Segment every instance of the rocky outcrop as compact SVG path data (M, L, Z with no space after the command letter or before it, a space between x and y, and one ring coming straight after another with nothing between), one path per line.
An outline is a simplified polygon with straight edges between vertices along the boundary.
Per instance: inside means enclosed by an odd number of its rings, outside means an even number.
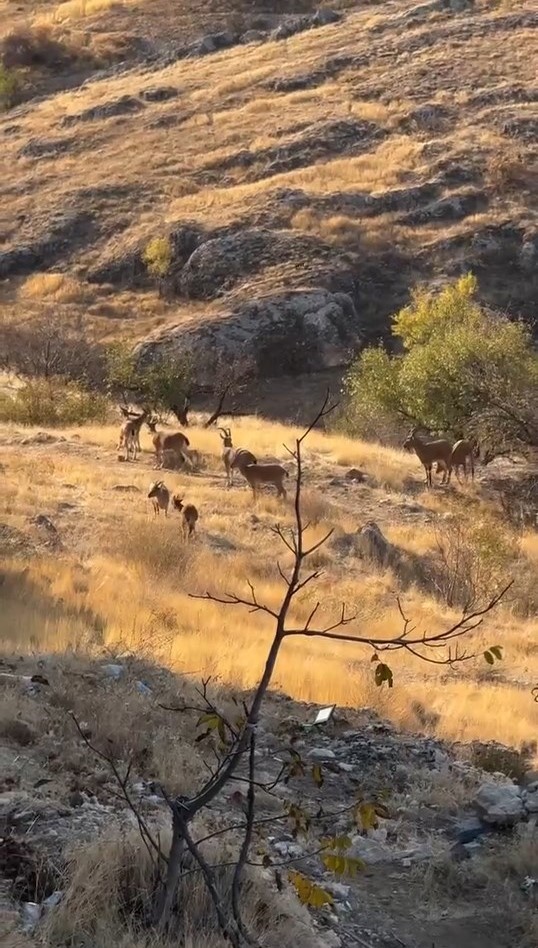
M348 361L349 353L360 346L362 339L359 327L359 318L351 299L347 294L320 289L306 289L289 291L256 299L240 305L230 312L213 317L205 317L203 323L175 325L153 334L140 344L136 350L141 365L157 359L162 355L176 352L191 353L194 358L200 384L210 385L217 365L227 361L255 367L260 376L269 377L329 368L342 365Z

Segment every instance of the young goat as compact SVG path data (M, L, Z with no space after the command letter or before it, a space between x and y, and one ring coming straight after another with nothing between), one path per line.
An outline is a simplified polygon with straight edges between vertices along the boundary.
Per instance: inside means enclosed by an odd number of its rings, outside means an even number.
M408 450L413 449L424 467L426 474L427 486L432 488L432 467L435 462L438 462L438 471L439 465L443 465L443 478L442 483L446 482L449 475L450 463L450 459L452 451L452 444L447 440L440 440L428 442L423 441L418 435L418 429L414 428L403 444L404 449Z
M155 449L156 463L156 468L162 468L164 463L165 457L168 452L192 467L192 462L188 450L190 443L188 438L181 432L177 432L170 434L166 434L163 432L157 432L155 420L150 419L146 423L153 436L152 441Z
M474 482L474 457L476 449L476 442L472 440L463 439L456 442L453 446L449 463L448 480L449 481L453 469L455 469L457 479L460 481L459 468L463 466L464 476L466 480L468 475L467 466L468 461L471 474L471 478Z
M219 427L223 444L222 458L226 473L228 487L233 486L233 478L234 470L237 469L242 473L245 466L249 464L257 464L257 458L249 450L241 448L234 448L232 440L231 429Z
M247 464L242 468L241 472L247 481L253 492L254 499L256 497L259 486L263 484L273 485L277 491L277 496L286 498L287 494L283 484L284 478L288 477L288 473L280 464L256 464Z
M152 500L155 516L159 515L161 509L164 510L166 517L168 514L168 510L170 502L170 493L168 489L164 484L163 481L152 482L147 497Z
M136 460L137 453L141 450L140 441L140 431L143 424L147 417L148 413L145 409L140 415L132 416L123 408L122 412L128 419L121 428L118 446L118 453L123 447L125 450L125 458L127 461L131 457Z
M182 499L178 495L174 495L172 500L174 508L182 514L183 533L189 538L193 536L195 532L195 527L199 517L197 509L194 505L190 504L184 505Z

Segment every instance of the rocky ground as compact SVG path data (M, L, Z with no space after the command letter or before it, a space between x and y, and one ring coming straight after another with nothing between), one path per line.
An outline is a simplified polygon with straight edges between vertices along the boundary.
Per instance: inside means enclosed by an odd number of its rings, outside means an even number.
M253 352L260 376L271 370L286 374L342 365L363 340L384 334L390 316L417 282L451 278L470 268L476 273L484 301L533 321L536 290L536 230L531 212L536 141L534 60L536 15L528 2L509 9L492 2L425 3L409 8L394 0L382 6L345 4L287 15L278 7L273 12L187 5L177 17L164 2L115 5L81 22L56 18L56 41L107 42L120 53L104 69L69 59L61 69L22 64L25 103L12 106L1 119L4 211L0 250L1 301L8 318L57 311L69 322L98 335L148 339L145 352L189 347L208 356L216 342L229 353ZM149 241L167 242L167 273L158 293L142 257ZM26 22L15 5L8 3L5 41ZM274 364L274 348L293 354L292 364ZM66 276L63 290L46 279L53 270Z
M293 820L270 823L262 845L271 865L263 871L270 890L289 867L298 870L332 895L333 905L312 912L312 945L352 948L454 948L455 943L468 948L513 948L534 943L531 928L537 895L536 826L538 815L538 780L519 771L517 781L500 773L484 773L476 764L477 749L505 765L517 766L517 757L494 745L452 745L430 738L400 734L371 710L336 710L328 725L311 726L319 707L300 705L276 694L269 699L258 747L258 781L271 784L292 747L305 763L305 774L260 795L258 812L261 819L282 812L288 803L299 801L303 812L313 818L309 832L292 833ZM128 789L136 806L153 827L167 824L167 808L155 777L155 743L166 716L158 704L191 694L192 685L128 656L94 664L37 655L33 660L3 662L0 681L4 699L0 740L2 767L0 809L3 882L2 924L6 935L21 929L38 937L44 923L68 895L69 881L65 874L65 851L134 827L132 814L118 797L111 771L90 753L70 721L70 710L77 714L85 734L98 745L107 739L121 769L128 762L129 744L122 746L122 727L109 716L123 704L137 718L144 738L130 742L133 767ZM318 855L320 837L350 835L348 855L364 861L364 869L352 879L326 872ZM244 783L235 781L212 810L211 826L221 826L240 815ZM354 807L361 800L379 800L385 808L375 827L364 831L353 817ZM182 774L181 755L196 733L196 722L190 715L173 766ZM317 788L309 776L312 764L320 764L324 786ZM90 709L100 703L100 719ZM192 747L191 754L203 756L205 751ZM170 742L158 752L173 751Z

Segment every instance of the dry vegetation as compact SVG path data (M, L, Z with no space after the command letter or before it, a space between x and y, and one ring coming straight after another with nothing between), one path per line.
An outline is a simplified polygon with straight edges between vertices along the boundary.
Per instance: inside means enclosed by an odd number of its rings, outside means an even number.
M128 649L184 672L215 676L236 687L251 687L258 677L269 640L267 619L190 599L188 593L244 591L250 579L260 596L273 606L281 594L272 524L291 522L291 508L266 495L254 506L245 484L226 491L217 433L193 427L190 442L204 454L204 470L190 476L165 471L165 482L200 510L200 538L188 545L182 540L179 518L156 521L145 495L153 477L147 453L135 464L118 464L113 452L117 428L88 428L64 432L67 442L21 447L12 431L3 429L5 478L0 519L10 527L35 535L28 522L39 512L53 518L63 547L52 555L37 544L39 553L30 560L4 552L3 608L0 623L5 650L9 652L82 650L91 654ZM447 516L475 520L477 531L464 533L456 554L449 542L449 568L457 554L468 565L480 557L485 565L473 574L480 596L513 575L516 581L509 597L478 634L478 645L503 644L506 661L495 671L481 661L465 665L457 675L398 656L393 663L397 686L388 693L374 688L369 656L344 643L308 641L288 642L278 663L275 686L298 699L353 707L371 705L406 728L421 728L452 739L492 738L517 746L533 738L535 707L528 692L538 678L536 595L538 548L532 531L500 545L503 530L480 488L456 488L448 494L424 495L415 457L390 449L319 433L309 440L304 505L315 539L329 527L336 528L332 540L313 557L324 572L314 592L299 603L297 618L304 618L316 598L321 599L325 616L345 601L372 634L392 635L401 625L396 598L399 594L417 625L429 629L444 624L458 611L447 606L442 581L430 579L441 539L447 540ZM367 560L345 554L347 537L369 519L375 519L401 553L403 567L381 569ZM262 421L245 419L235 425L237 439L261 456L287 462L282 443L293 437L293 429ZM368 486L351 485L347 491L329 482L351 465L365 469L371 478ZM119 484L138 486L140 492L125 493L112 489Z
M18 112L11 111L1 120L8 129L0 161L4 192L3 250L10 251L48 234L60 217L76 208L79 219L59 251L48 245L33 270L59 269L82 283L96 266L124 259L132 249L186 221L208 230L222 225L264 227L296 237L308 234L339 252L358 283L379 287L376 308L360 291L356 306L377 325L399 304L418 277L453 271L457 249L466 247L468 265L475 265L486 299L528 314L533 284L532 271L519 264L520 244L534 235L527 197L533 183L530 128L535 46L530 2L519 3L515 12L493 2L482 2L456 16L436 10L415 13L399 2L355 8L346 3L344 21L281 41L237 45L212 55L165 64L158 61L202 33L228 28L241 31L256 23L256 10L233 12L191 1L172 17L164 0L136 4L91 0L39 4L27 11L6 0L0 5L5 32L47 30L69 53L70 66L50 72L22 68L25 95L41 94ZM103 336L139 336L168 322L202 317L218 304L204 306L189 298L161 301L151 289L130 287L128 277L115 292L93 281L82 295L64 299L63 316ZM219 299L218 306L245 296L314 278L315 267L303 259L265 259L255 272L246 272ZM46 311L51 298L30 294L17 265L2 289L5 318ZM127 58L137 49L157 57L157 65L144 72L133 59L128 69L79 85L88 75L88 55L97 65ZM133 100L124 114L87 117L89 110L117 104L125 96ZM158 86L176 90L177 98L148 102L143 95ZM390 202L396 189L412 195L423 186L427 190L392 210ZM500 261L518 272L509 289L497 271ZM85 53L75 68L72 53L77 47ZM301 206L285 197L295 192Z

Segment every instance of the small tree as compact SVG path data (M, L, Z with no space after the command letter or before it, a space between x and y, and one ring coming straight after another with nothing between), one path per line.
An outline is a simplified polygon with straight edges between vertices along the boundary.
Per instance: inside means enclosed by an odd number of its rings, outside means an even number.
M304 522L302 509L303 443L314 426L333 410L326 399L319 412L290 452L296 463L293 530L288 531L277 524L273 530L290 556L289 565L277 564L283 587L281 604L274 608L259 599L251 582L246 597L233 593L217 596L210 592L194 597L265 614L273 625L273 634L262 675L250 700L238 705L237 717L230 718L218 708L205 683L199 691L201 705L191 708L184 704L168 710L196 714L201 731L197 744L216 735L208 777L194 795L171 797L161 788L171 812L172 840L169 854L163 853L158 840L134 806L129 788L130 766L123 777L113 759L98 751L111 767L129 806L134 810L144 842L153 855L160 875L152 921L159 933L170 931L183 875L200 874L210 894L221 931L234 948L259 948L260 944L242 919L242 898L246 865L272 866L271 856L252 861L251 851L256 832L283 818L291 821L294 833L304 832L316 817L308 815L299 804L289 803L282 815L256 820L256 794L260 787L273 790L277 783L305 773L305 763L292 746L276 780L269 787L257 778L257 735L265 698L270 686L281 647L292 637L318 637L365 648L370 654L376 685L393 687L393 671L383 659L384 654L403 650L425 661L451 666L474 656L458 646L461 637L470 634L502 597L507 587L489 601L466 612L447 629L420 633L402 611L402 630L394 636L379 638L358 627L354 633L345 629L357 620L343 605L337 616L316 626L322 603L316 602L304 623L294 621L294 608L305 589L315 583L323 571L307 567L307 560L331 537L332 529L319 541L308 542L309 524ZM244 782L243 819L231 821L208 836L196 832L195 818L209 807L237 776ZM226 889L219 885L220 865L209 864L203 845L207 839L237 830L240 836L236 856L230 864L233 878ZM317 851L327 869L339 873L358 871L360 861L345 856L350 840L346 837L318 841ZM333 900L328 892L289 866L288 878L303 902L318 907ZM376 824L376 803L358 800L353 817L363 829ZM501 657L500 646L493 646L483 655L490 664ZM312 778L319 788L324 781L320 766L313 765ZM86 730L77 724L82 738L91 747ZM284 884L279 868L274 876L278 887ZM328 814L333 821L339 813Z
M120 342L107 347L107 377L110 391L126 400L129 394L155 411L166 414L170 411L176 411L178 406L184 406L191 390L193 374L192 358L187 354L163 357L143 367L139 366L135 352Z
M393 335L403 354L392 358L382 350L366 350L352 367L345 382L349 405L348 417L352 426L359 430L379 420L395 424L405 419L433 430L451 432L457 437L474 433L486 447L486 457L526 445L538 445L538 360L529 330L522 324L484 310L476 300L477 285L473 276L467 275L437 294L421 290L415 294L410 305L398 313L393 320Z

